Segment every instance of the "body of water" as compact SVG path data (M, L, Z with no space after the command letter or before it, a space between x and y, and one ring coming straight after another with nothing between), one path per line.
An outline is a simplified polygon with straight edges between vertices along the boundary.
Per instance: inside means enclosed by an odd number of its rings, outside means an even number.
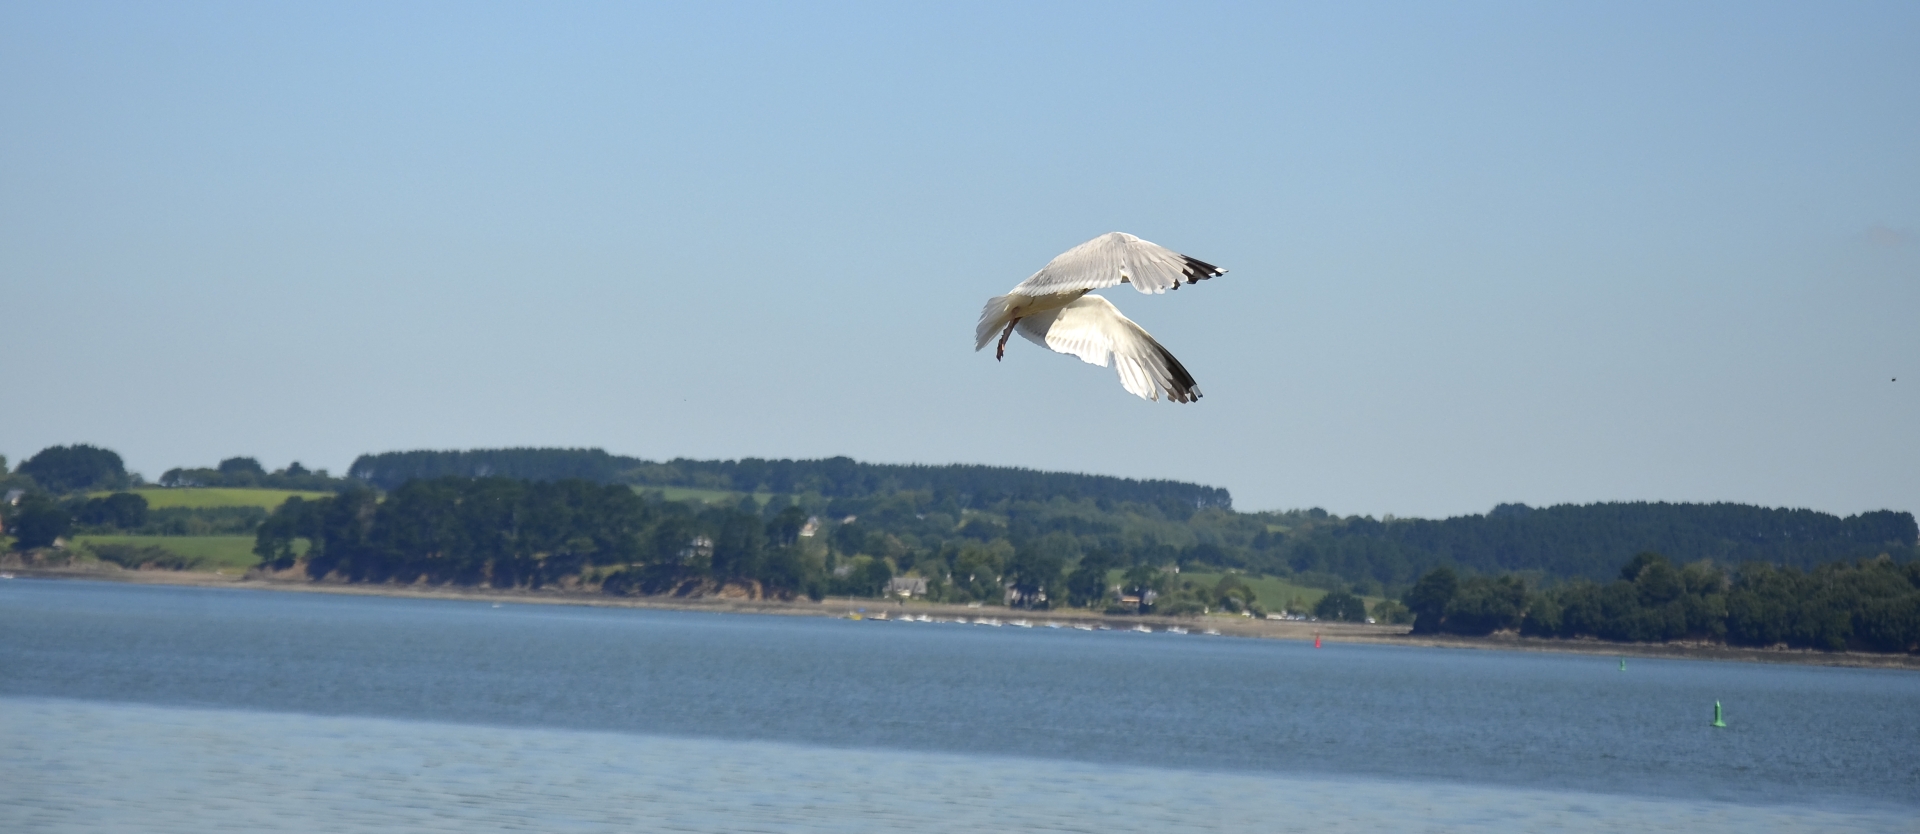
M1914 830L1920 811L1920 676L1911 672L1637 659L1622 672L1613 658L1246 640L1187 636L526 605L20 580L0 583L0 831L791 830L1554 830ZM1728 728L1709 727L1714 700L1726 704Z

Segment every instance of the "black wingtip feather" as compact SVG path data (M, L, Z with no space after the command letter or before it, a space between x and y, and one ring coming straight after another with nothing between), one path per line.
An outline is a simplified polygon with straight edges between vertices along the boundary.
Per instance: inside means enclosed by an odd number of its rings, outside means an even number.
M1172 383L1169 387L1169 398L1175 402L1183 403L1194 402L1201 398L1201 394L1194 379L1179 361L1163 347L1156 344L1155 346L1167 369Z
M1184 263L1183 271L1189 285L1205 279L1222 275L1227 271L1194 258L1182 256Z

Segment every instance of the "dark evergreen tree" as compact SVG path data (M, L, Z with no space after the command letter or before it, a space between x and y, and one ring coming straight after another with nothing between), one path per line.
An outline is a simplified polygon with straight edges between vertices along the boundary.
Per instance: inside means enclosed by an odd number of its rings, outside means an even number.
M19 550L28 550L49 547L68 534L71 528L72 520L68 511L44 495L32 494L26 498L12 515L8 526L15 539L14 547Z
M1446 567L1438 567L1422 576L1402 600L1414 616L1413 629L1414 633L1435 633L1440 631L1448 609L1459 587L1458 578L1452 570Z
M1102 549L1097 549L1084 555L1067 579L1065 584L1069 604L1076 607L1102 607L1109 596L1109 573L1118 566L1118 561L1112 552Z

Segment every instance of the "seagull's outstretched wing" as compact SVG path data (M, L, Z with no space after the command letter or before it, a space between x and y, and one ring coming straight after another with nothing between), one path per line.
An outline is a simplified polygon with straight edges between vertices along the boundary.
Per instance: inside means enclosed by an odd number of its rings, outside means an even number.
M1111 232L1083 243L1056 257L1038 272L1014 288L1013 292L1031 296L1109 287L1130 282L1139 292L1155 294L1178 288L1183 281L1189 284L1224 274L1225 270L1122 232Z
M1106 367L1111 357L1116 367L1121 383L1129 392L1148 400L1157 400L1163 391L1171 401L1186 403L1199 399L1201 394L1194 380L1178 360L1143 329L1120 313L1114 305L1098 295L1086 295L1063 307L1021 319L1015 328L1022 336L1053 351L1074 355L1091 364Z

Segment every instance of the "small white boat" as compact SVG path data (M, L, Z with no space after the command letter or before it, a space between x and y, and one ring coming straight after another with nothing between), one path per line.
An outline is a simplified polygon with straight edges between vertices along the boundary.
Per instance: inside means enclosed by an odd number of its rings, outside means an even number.
M1089 631L1094 631L1094 626L1083 624L1076 624L1072 627L1076 630Z
M1058 629L1063 628L1061 624L1057 622L1049 622L1045 624L1046 628L1054 629Z
M1009 622L1009 625L1021 628L1032 628L1032 623L1025 619L1017 619Z
M1217 629L1209 628L1203 631L1203 635L1215 636L1219 636L1220 633Z
M1150 627L1143 625L1136 625L1129 630L1131 631L1141 633L1150 634L1154 632Z
M15 578L15 575L9 572L0 573L0 580L10 580Z
M1174 626L1166 628L1166 632L1173 634L1188 634L1189 630L1183 627Z

